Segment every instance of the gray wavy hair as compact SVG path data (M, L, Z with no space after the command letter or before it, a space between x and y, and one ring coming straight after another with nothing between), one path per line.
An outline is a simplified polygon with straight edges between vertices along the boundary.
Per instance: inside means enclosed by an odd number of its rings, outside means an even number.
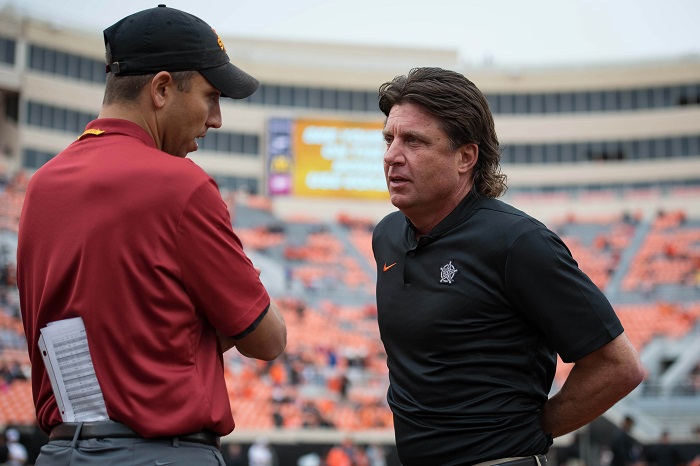
M482 92L468 79L460 73L433 67L412 68L407 75L396 76L393 80L381 85L379 89L379 108L387 117L394 104L411 103L419 106L439 120L442 127L450 139L451 148L455 150L465 144L476 143L479 149L478 159L473 172L473 192L493 199L502 195L507 191L506 175L501 173L500 160L501 151L495 129L493 118L487 101Z

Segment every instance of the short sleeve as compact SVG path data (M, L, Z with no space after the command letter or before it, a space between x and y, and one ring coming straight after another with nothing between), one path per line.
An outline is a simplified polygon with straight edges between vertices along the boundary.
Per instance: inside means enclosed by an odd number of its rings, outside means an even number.
M244 252L240 240L233 231L228 210L213 180L209 179L195 190L185 206L178 225L178 248L181 260L182 280L198 311L204 314L211 324L223 334L230 336L239 334L247 329L266 309L270 303L269 295L261 282L251 261Z
M564 362L573 362L598 349L622 333L623 328L610 303L603 293L578 266L568 249L560 238L544 227L530 230L520 235L510 249L506 264L506 287L513 306L542 331Z

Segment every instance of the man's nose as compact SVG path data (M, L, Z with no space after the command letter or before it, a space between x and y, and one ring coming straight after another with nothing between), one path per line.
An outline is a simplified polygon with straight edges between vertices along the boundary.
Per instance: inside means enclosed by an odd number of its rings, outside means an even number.
M207 123L208 127L219 128L222 126L222 118L220 109L219 105L215 107L210 114Z
M403 161L403 157L397 143L393 143L388 146L385 152L384 157L384 163L389 166L394 165Z

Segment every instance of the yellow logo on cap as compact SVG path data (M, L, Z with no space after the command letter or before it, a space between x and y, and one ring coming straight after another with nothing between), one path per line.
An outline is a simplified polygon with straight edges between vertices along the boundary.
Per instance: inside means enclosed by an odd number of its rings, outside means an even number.
M78 139L80 139L87 135L93 135L98 136L104 133L105 132L104 130L96 129L87 129L83 134L78 137Z
M218 44L222 51L226 52L225 46L224 46L223 42L218 34L219 33L216 33L215 29L212 28L213 32L217 35L217 40Z

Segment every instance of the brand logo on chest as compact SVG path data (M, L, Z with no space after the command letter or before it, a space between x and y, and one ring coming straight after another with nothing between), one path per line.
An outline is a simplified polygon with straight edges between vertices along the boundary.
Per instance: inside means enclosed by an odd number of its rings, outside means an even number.
M454 277L458 270L454 266L451 261L444 265L440 269L440 283L446 283L450 285L454 283Z

